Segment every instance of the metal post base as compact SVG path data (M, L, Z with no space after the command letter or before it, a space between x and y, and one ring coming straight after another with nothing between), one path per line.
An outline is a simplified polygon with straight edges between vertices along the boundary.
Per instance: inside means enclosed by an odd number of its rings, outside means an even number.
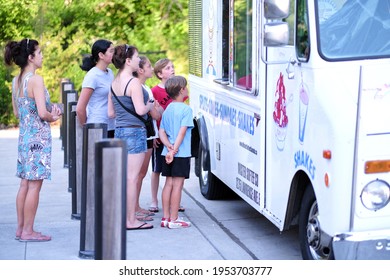
M75 213L77 214L72 214L71 217L72 220L80 220L81 216L81 214L79 213Z
M85 259L94 259L94 251L79 251L79 257Z

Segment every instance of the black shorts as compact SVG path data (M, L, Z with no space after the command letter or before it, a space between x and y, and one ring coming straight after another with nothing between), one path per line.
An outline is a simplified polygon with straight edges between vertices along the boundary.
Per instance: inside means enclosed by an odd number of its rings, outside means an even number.
M107 133L107 138L115 138L115 130L108 130Z
M165 160L165 157L161 156L161 155L164 145L160 143L158 148L153 148L151 159L152 159L152 171L157 173L161 173L162 171L162 164Z
M190 173L190 163L191 159L190 157L186 158L174 157L174 158L172 162L173 163L167 164L164 156L164 160L162 164L162 176L169 177L183 177L188 180Z
M147 149L149 149L153 148L153 139L149 140L147 140Z

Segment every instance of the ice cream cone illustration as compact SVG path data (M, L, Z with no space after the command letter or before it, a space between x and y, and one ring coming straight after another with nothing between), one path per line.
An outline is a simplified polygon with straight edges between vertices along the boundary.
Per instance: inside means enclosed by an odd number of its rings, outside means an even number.
M273 116L275 123L275 133L276 143L278 150L282 151L284 148L286 135L287 131L288 117L286 113L286 95L285 88L283 80L283 76L281 72L278 80L275 95L275 100Z
M309 97L307 89L307 87L302 83L300 88L299 95L299 122L299 140L302 145L304 141L306 124L308 108L309 101Z

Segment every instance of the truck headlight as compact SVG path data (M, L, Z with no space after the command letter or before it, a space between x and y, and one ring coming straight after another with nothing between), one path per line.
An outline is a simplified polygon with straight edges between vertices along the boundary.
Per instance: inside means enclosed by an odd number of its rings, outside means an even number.
M367 209L376 211L386 206L389 201L390 197L390 187L385 181L376 179L378 180L376 180L371 182L366 185L363 189L361 195L361 200L363 204Z

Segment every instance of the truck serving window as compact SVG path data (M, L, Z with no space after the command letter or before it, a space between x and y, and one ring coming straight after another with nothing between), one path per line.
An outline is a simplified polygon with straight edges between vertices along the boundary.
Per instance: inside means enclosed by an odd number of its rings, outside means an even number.
M224 79L229 81L234 86L238 88L250 91L252 90L252 6L252 0L223 0L223 6L222 25L223 47L222 60Z
M390 30L390 0L316 0L316 5L318 37L319 52L322 57L327 60L349 60L371 58L375 58L390 57L390 42L389 38Z
M234 10L233 39L234 43L233 48L233 84L238 87L248 90L252 90L252 67L251 63L252 41L252 0L236 0L234 3Z
M310 43L308 25L308 17L307 0L297 0L297 24L296 31L297 29L296 36L296 48L297 56L299 60L304 62L309 60L310 50Z

